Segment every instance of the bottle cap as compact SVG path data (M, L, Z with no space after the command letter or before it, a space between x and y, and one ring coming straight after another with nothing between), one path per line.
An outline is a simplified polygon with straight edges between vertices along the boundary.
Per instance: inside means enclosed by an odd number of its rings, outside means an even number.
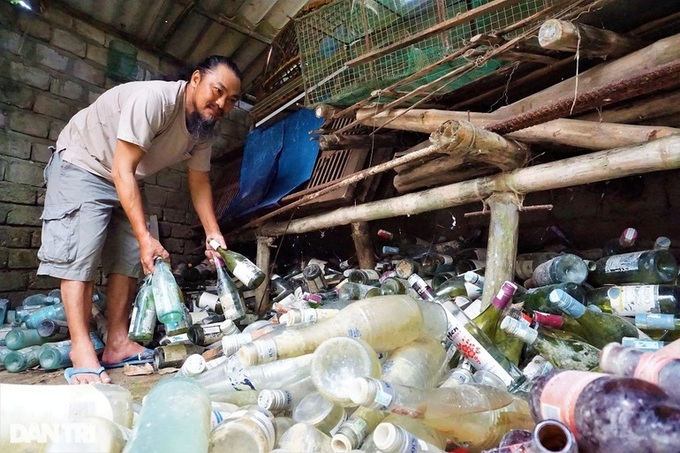
M556 305L560 309L574 318L579 318L584 314L586 310L585 306L563 290L559 289L556 289L550 292L549 298L550 302Z
M392 240L394 236L393 233L383 229L379 229L377 233L377 236L382 239L388 240Z
M383 451L397 451L399 450L392 450L396 448L403 442L403 438L408 435L399 428L391 423L380 423L375 429L373 433L373 440L377 448Z
M338 452L348 452L354 450L359 447L359 446L363 440L363 433L361 433L361 427L354 427L360 419L353 420L351 419L342 423L333 436L331 442L332 450Z
M621 235L619 241L622 246L629 246L633 245L636 240L638 236L638 231L634 228L629 227L624 230Z
M373 401L375 391L375 387L369 379L361 377L356 377L348 382L346 389L348 396L355 404L365 406L370 405Z
M519 320L506 316L502 321L500 327L502 330L510 334L519 338L528 344L533 344L538 336L537 331L529 327L523 325Z
M623 337L621 340L621 345L628 348L631 348L643 351L656 351L666 346L666 343L662 341L644 339L640 339L635 337Z
M492 301L492 303L497 309L503 310L512 298L517 288L517 285L509 281L505 281Z
M206 360L202 355L198 354L192 354L187 358L182 366L182 370L186 376L195 376L205 371L206 367Z
M671 244L671 240L667 237L661 236L655 240L654 249L659 250L664 249L662 250L667 250L669 249Z

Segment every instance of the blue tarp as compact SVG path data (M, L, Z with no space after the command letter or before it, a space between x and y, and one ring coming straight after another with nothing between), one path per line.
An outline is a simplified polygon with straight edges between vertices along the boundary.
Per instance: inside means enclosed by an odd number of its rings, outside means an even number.
M312 110L303 109L265 129L255 129L246 135L238 195L222 216L221 221L232 220L260 209L273 207L282 198L310 179L318 154L318 142L311 139L310 131L319 128L324 121L315 116Z

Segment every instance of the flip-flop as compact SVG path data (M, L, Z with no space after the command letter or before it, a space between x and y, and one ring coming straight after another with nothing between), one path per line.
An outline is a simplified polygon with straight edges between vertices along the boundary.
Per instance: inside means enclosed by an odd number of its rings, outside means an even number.
M65 369L64 376L68 384L72 383L71 381L73 376L83 374L92 374L96 375L100 377L105 370L104 366L100 366L100 367L96 369L90 368L74 368L70 367Z
M101 362L101 365L105 368L117 368L124 367L125 364L134 365L139 365L153 362L153 350L149 349L146 349L140 353L130 356L123 360L115 363Z

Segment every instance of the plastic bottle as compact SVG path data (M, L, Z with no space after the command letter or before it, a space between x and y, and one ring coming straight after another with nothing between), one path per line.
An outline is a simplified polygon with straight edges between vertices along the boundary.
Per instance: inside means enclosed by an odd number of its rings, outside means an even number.
M45 453L60 453L64 452L75 453L106 452L122 452L131 434L130 429L101 416L77 416L72 418L60 421L56 435L49 437L49 441L45 448Z
M543 286L552 284L572 282L578 284L584 283L588 275L588 268L582 258L572 254L563 254L555 257L546 262L541 264L534 269L531 279L537 286Z
M268 410L273 413L286 412L292 411L302 398L311 392L317 390L313 382L311 376L310 376L279 389L270 388L266 388L260 391L258 395L258 406Z
M210 435L209 453L268 453L274 448L276 435L272 414L267 410L254 406L249 406L233 413L226 417L218 426L214 428Z
M558 307L568 315L576 319L579 324L583 327L587 337L588 342L597 348L601 348L608 343L613 342L620 342L623 337L639 337L638 331L632 323L616 315L604 313L600 313L590 310L562 290L557 289L550 292L550 301Z
M42 368L46 370L53 370L67 367L72 365L70 357L71 347L72 345L71 340L66 340L58 342L43 344L40 348L38 354L39 363ZM96 334L91 332L90 335L90 339L92 342L96 353L99 354L103 352L105 346Z
M150 274L144 278L144 279L136 296L132 311L128 335L131 340L143 343L148 342L152 340L157 321L156 308L153 295L153 291Z
M426 452L437 453L445 453L445 450L442 450L410 433L405 429L391 423L381 423L375 429L373 433L373 440L376 446L384 453L401 453L405 451L416 453Z
M6 452L27 451L41 451L51 438L52 430L56 430L59 424L71 419L92 416L103 417L127 428L132 426L133 406L132 396L128 390L120 386L112 384L66 385L27 385L0 383L0 421L0 451Z
M38 335L46 339L51 342L63 340L69 338L69 331L67 321L62 321L50 319L45 319L37 326Z
M602 286L608 284L637 283L656 284L669 283L675 280L678 274L678 267L675 257L668 250L649 250L612 256L602 258L596 262L596 269L589 274L589 281L596 286Z
M265 276L264 272L247 258L241 254L229 249L225 249L220 246L219 242L214 239L209 239L208 242L211 247L217 251L230 273L245 285L248 289L254 289L258 287L264 282Z
M352 414L349 418L342 423L332 437L331 444L333 451L340 452L347 452L358 448L369 433L373 432L376 426L386 417L383 411L360 406Z
M605 312L617 314L623 316L632 316L645 313L657 313L680 314L680 287L673 285L622 285L597 288L588 292L587 297L588 305L595 305Z
M296 356L312 352L317 346L330 337L343 336L359 337L377 350L383 352L392 350L419 337L423 322L422 313L417 302L408 296L380 296L355 302L349 305L334 317L269 339L260 339L241 347L237 354L245 366L283 358Z
M446 359L446 351L442 344L428 335L423 336L412 342L398 348L388 355L386 362L382 365L382 379L389 382L422 389L431 388L439 381L443 363Z
M550 331L544 328L535 329L525 326L519 321L506 316L501 323L501 328L510 334L515 336L534 348L539 354L551 362L553 367L586 371L594 368L598 365L600 350L581 340L560 338L550 335Z
M317 390L328 400L339 404L345 407L355 406L349 395L352 379L356 377L380 377L381 371L377 353L365 342L357 338L345 337L334 337L324 341L315 349L311 363L311 376Z
M250 330L246 327L242 332L227 336L222 338L222 346L223 352L227 357L235 353L244 345L251 343L255 340L270 334L273 336L284 332L287 330L285 325L279 324L275 324L265 321L264 325L259 328Z
M336 309L312 308L305 308L303 309L291 309L279 318L280 323L289 326L304 324L313 324L319 321L331 318L337 314L340 310Z
M192 354L185 359L181 367L175 376L178 377L194 377L204 372L207 368L207 361L202 355L198 354Z
M207 346L220 341L225 336L235 334L241 332L231 319L228 319L220 323L204 324L195 324L189 327L187 334L190 341L195 344L202 346Z
M184 315L183 305L180 290L173 276L168 262L164 261L160 258L156 258L154 265L154 272L152 276L152 289L155 306L158 319L163 324L167 324L180 321Z
M5 339L5 345L10 349L17 350L35 345L40 345L50 340L40 336L37 329L31 329L15 328L6 333Z
M208 444L210 429L211 402L209 397L203 388L193 379L181 377L163 379L153 386L147 395L129 441L124 449L125 453L150 452L185 452L189 445L193 451L208 451ZM187 408L191 408L190 416L187 416Z
M306 423L296 423L283 434L279 442L279 447L271 452L274 453L309 452L320 453L333 453L331 446L331 438L326 434L322 432L313 425Z
M532 414L535 420L555 419L566 425L576 438L580 450L587 452L607 452L628 451L632 448L637 452L677 452L680 444L680 405L670 400L667 394L656 385L637 379L584 371L554 370L544 375L537 377L532 387L529 400Z
M330 401L322 396L319 392L311 392L302 399L295 408L293 412L293 418L296 422L309 424L315 427L325 434L331 436L335 434L342 423L346 420L347 416L345 409L340 404Z
M237 320L243 318L246 313L246 308L241 294L236 287L233 281L227 274L224 264L221 259L214 257L217 274L217 293L219 305L226 319Z
M602 370L608 373L640 379L656 384L666 392L671 398L680 403L680 388L677 381L680 370L680 354L674 356L673 354L667 355L662 352L646 352L631 348L627 348L617 343L610 343L603 348L599 363Z

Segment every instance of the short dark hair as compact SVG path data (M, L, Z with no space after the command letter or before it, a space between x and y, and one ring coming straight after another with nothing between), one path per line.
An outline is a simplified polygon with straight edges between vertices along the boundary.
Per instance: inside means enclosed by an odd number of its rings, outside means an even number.
M203 76L207 72L211 71L221 64L226 66L231 69L240 81L242 81L242 74L240 70L233 60L228 57L221 55L211 55L198 64L195 70L198 70Z

